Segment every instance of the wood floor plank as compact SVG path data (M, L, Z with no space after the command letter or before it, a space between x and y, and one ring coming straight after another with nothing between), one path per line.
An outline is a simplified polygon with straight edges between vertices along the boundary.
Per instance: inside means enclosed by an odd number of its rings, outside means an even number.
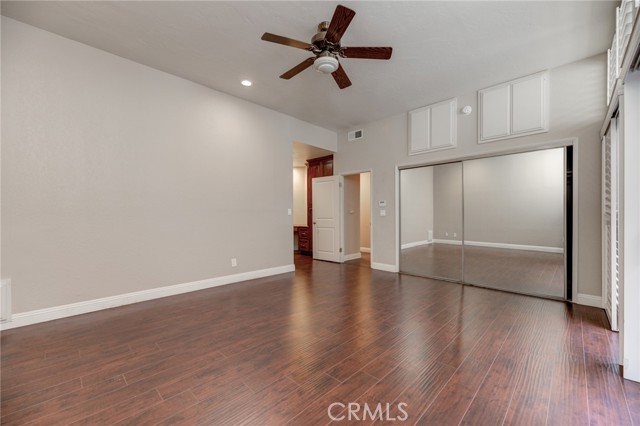
M320 398L314 401L302 412L291 420L288 424L309 426L318 425L326 425L331 419L328 413L328 409L331 404L338 404L346 405L354 401L364 393L379 380L363 372L358 372L344 382L331 389ZM341 413L341 410L337 409L333 412Z
M503 425L508 425L519 426L524 424L533 426L540 425L546 425L548 417L552 376L554 369L553 364L538 356L534 355L528 355L525 360L524 371L517 384L510 402Z
M634 425L640 425L640 383L628 380L622 380L624 390L631 418Z
M408 415L407 423L414 424L431 404L439 394L441 390L454 374L455 369L447 365L435 362L433 362L428 365L424 366L423 370L417 375L415 380L403 391L399 394L391 408L389 417L397 418L403 415L398 406L399 402L406 404L406 411ZM376 420L373 425L380 426L388 424L385 418L384 420Z
M599 425L606 426L614 424L620 426L632 426L632 421L624 393L624 389L623 384L619 376L619 369L617 365L611 362L608 357L602 357L587 353L585 357L586 367L585 365L588 396L589 419L591 425Z
M565 425L581 425L590 424L590 416L587 389L587 379L585 373L585 363L583 358L574 357L568 354L560 354L555 364L555 369L552 376L552 385L551 387L548 419L553 419L554 423Z
M302 384L294 391L288 394L272 406L264 410L260 416L260 423L266 425L283 425L288 423L294 418L308 408L311 403L319 399L341 384L339 381L325 374L322 374Z
M150 406L146 406L144 410L118 421L113 425L122 426L152 426L172 416L177 412L196 404L197 400L188 390L171 398Z
M461 365L452 376L433 402L426 410L415 425L458 425L465 415L485 377L490 366L487 361L480 361L473 358L470 358Z

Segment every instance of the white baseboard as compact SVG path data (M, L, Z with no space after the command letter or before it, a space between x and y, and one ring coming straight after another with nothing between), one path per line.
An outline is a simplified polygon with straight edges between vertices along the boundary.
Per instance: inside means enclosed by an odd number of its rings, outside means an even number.
M433 239L433 243L445 244L456 245L462 245L462 241L460 240L455 240L437 239Z
M371 262L371 269L374 269L389 272L397 273L399 268L395 265L380 263L375 262Z
M423 241L419 241L403 244L401 245L401 249L406 249L430 244L434 241L430 240L421 240Z
M361 253L357 252L359 253L347 254L345 254L344 257L344 261L347 261L359 259L361 258Z
M11 321L0 324L0 330L5 330L87 313L110 308L131 304L175 295L243 281L291 272L295 271L295 266L291 264L277 267L241 273L197 281L129 293L54 307L14 314Z
M464 244L470 246L486 247L495 248L499 248L515 250L522 250L543 252L554 253L564 253L564 249L561 247L552 247L544 246L526 245L499 243L481 242L473 241L465 241Z
M581 305L591 306L593 307L602 308L602 296L596 296L578 293L577 297L574 302Z
M360 247L360 252L363 253L370 253L371 251L372 250L368 247Z

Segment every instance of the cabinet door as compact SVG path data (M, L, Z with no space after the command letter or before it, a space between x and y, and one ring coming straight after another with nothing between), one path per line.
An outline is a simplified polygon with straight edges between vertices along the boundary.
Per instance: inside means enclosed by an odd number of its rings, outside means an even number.
M456 136L457 130L456 111L457 113L457 99L455 98L417 109L409 112L409 125L408 151L409 155L420 154L425 152L452 148L456 147L457 140Z
M448 102L442 103L435 105L431 108L430 133L431 149L438 149L455 146L456 122L455 118L456 116L457 103L455 99Z
M481 112L480 123L480 141L489 140L509 136L510 134L510 85L505 85L483 90L479 92L480 112Z
M545 92L544 88L545 82L545 75L535 75L533 77L515 82L512 86L512 133L526 133L545 129L544 104L544 98Z

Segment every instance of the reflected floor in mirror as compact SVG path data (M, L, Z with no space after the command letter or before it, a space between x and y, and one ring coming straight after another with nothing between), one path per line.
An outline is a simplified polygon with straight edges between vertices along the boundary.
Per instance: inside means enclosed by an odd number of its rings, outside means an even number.
M464 282L498 289L528 294L564 298L564 254L470 246L464 246ZM458 280L463 280L462 246L448 244L435 243L401 250L401 272L413 275Z
M564 254L556 253L468 246L464 246L464 279L466 283L529 294L564 298Z
M458 281L462 281L462 246L450 244L433 243L405 249L401 250L400 267L401 272L413 275L429 277L433 277Z

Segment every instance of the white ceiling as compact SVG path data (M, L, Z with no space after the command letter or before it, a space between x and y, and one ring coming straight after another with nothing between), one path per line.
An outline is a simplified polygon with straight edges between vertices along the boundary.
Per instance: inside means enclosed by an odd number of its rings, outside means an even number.
M353 83L351 87L340 91L332 78L309 69L288 81L277 78L280 74L310 56L308 52L259 40L264 31L309 42L318 22L331 19L336 2L310 2L128 1L116 2L2 1L2 14L92 46L334 130L342 130L541 70L568 63L606 51L613 34L616 2L515 1L505 2L402 2L388 1L343 3L357 12L342 41L343 46L393 46L391 61L344 59L342 63ZM240 85L241 79L250 79L255 83L250 89Z

